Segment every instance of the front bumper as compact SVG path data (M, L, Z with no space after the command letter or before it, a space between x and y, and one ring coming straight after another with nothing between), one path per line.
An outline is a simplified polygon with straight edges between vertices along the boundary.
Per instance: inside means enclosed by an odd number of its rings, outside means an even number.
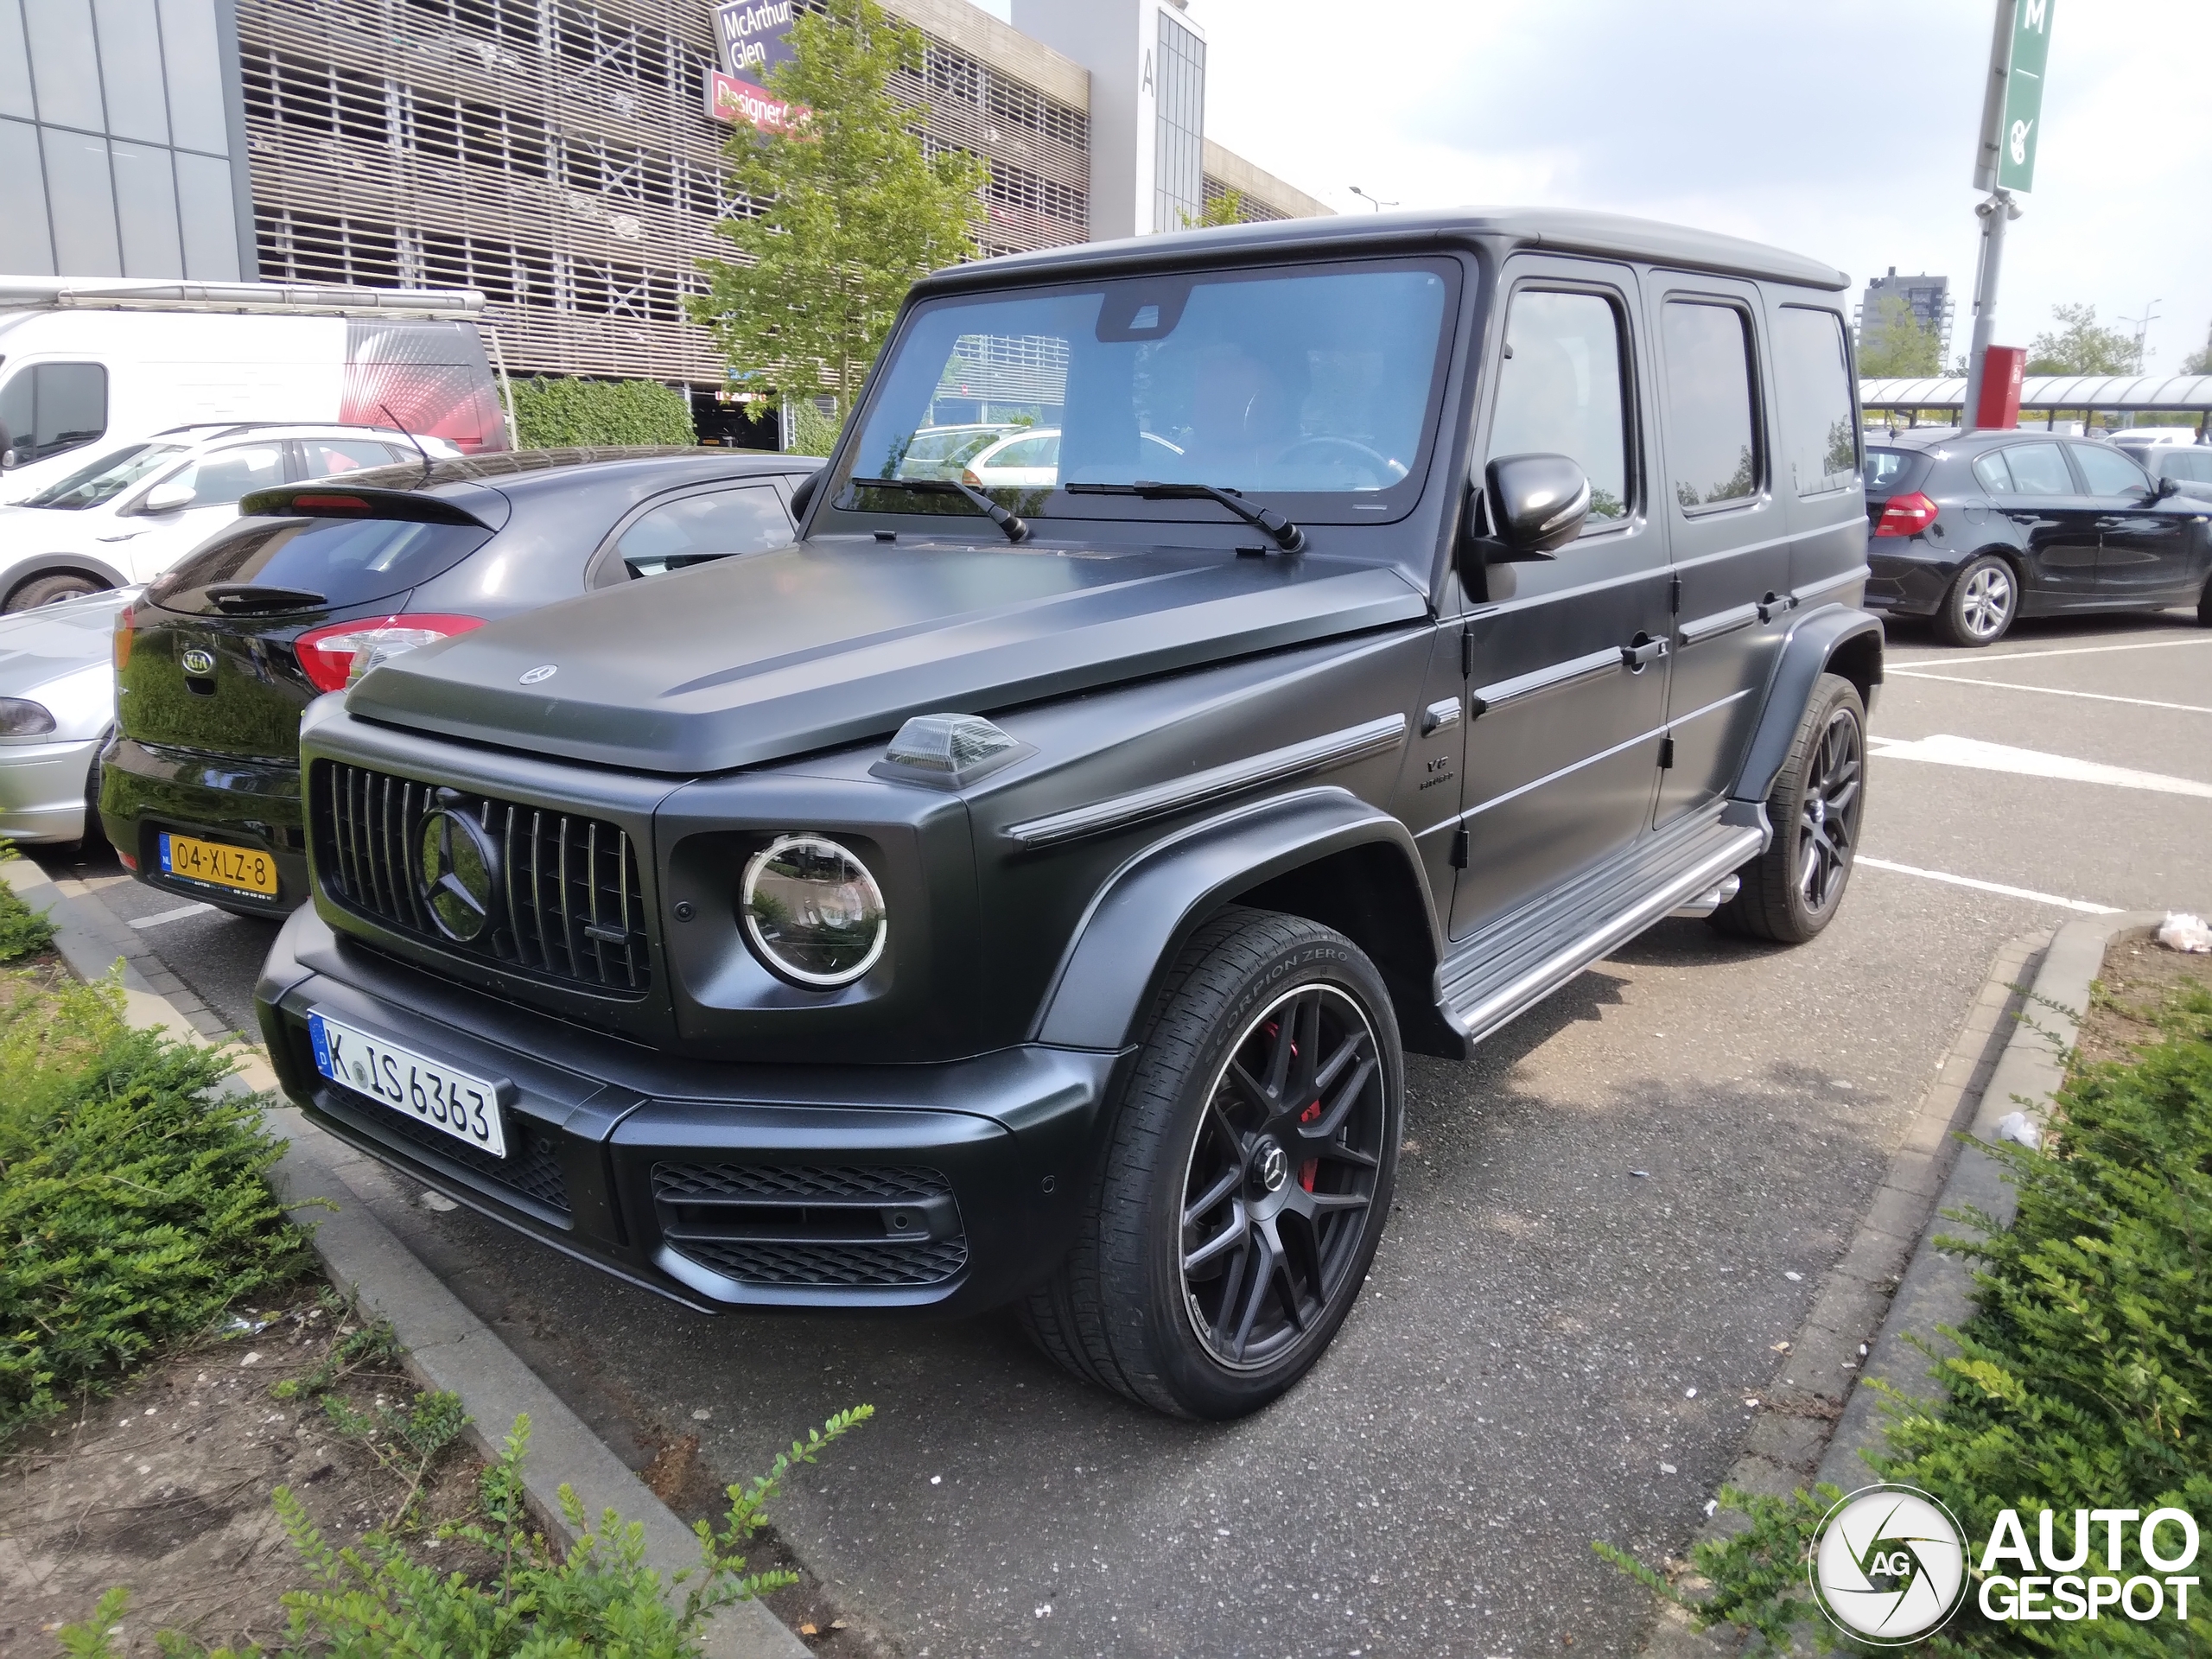
M295 913L274 943L255 995L263 1035L284 1091L321 1128L424 1183L559 1250L695 1307L930 1308L963 1313L1008 1300L1050 1273L1072 1241L1096 1121L1122 1056L1030 1045L945 1064L893 1065L717 1064L671 1057L456 986L335 933L309 906ZM512 1087L502 1093L510 1154L497 1160L317 1072L307 1033L310 1008Z
M97 737L45 743L0 745L0 834L16 842L31 843L77 841L86 833L87 791L91 772L104 740Z
M254 761L150 745L118 735L103 759L99 807L110 842L136 858L138 879L157 888L208 901L240 912L279 917L305 901L309 893L297 763ZM278 874L278 893L269 898L166 874L162 868L158 836L167 830L216 842L254 848L271 854Z

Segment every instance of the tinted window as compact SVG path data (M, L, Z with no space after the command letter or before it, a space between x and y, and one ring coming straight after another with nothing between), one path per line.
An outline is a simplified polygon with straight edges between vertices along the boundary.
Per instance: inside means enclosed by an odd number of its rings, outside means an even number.
M1891 493L1907 486L1903 482L1920 457L1910 452L1871 448L1866 451L1866 485L1869 493Z
M2010 474L2012 493L2026 495L2063 495L2075 493L2076 487L2058 443L2044 442L2013 446L2002 452Z
M1775 355L1781 408L1781 453L1797 494L1804 495L1849 486L1858 471L1856 424L1841 318L1832 312L1794 306L1779 308L1775 326Z
M1986 453L1976 459L1973 466L1974 475L1986 492L1992 494L2011 493L2012 486L2002 450Z
M2150 488L2147 477L2134 461L2113 449L2098 445L2077 444L2069 446L2091 494L2101 496L2126 496L2138 499Z
M107 376L104 367L96 364L48 364L34 365L20 370L0 390L0 425L6 426L19 465L27 465L98 440L106 426Z
M1732 305L1675 300L1664 305L1669 468L1675 499L1684 508L1750 499L1758 489L1749 315Z
M2168 453L2161 456L2159 465L2163 475L2179 480L2212 483L2212 449L2196 448Z
M753 486L688 496L649 510L622 532L615 548L632 576L651 575L732 555L763 550L787 544L792 536L789 519L778 497L768 487Z
M344 607L395 597L448 569L489 539L492 532L479 526L378 520L251 518L228 527L151 586L148 596L157 606L189 613L218 613L219 607L205 594L209 585L238 584L297 589L321 594L330 607Z
M234 505L245 493L285 481L282 448L275 443L238 447L219 451L184 467L169 481L190 487L194 493L188 505L194 507Z
M302 440L303 478L319 479L364 468L381 467L413 457L411 450L404 453L383 444L363 440Z
M108 454L28 499L26 505L74 510L101 504L165 466L185 451L183 446L169 444L140 444Z
M1626 474L1626 416L1622 369L1624 338L1619 313L1612 303L1599 295L1522 289L1513 297L1507 332L1509 354L1502 359L1489 458L1535 453L1566 454L1580 465L1592 486L1592 518L1617 520L1627 512L1631 498Z

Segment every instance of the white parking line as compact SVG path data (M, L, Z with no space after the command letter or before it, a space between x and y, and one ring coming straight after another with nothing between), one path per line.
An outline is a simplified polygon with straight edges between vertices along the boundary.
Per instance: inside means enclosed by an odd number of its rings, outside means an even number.
M135 928L145 929L186 918L206 912L213 912L216 907L207 903L197 901L184 906L132 919L129 925Z
M1888 669L1889 677L1908 677L1939 683L2012 690L2179 711L2212 714L2212 707L2193 705L1998 681L1992 681L1905 669Z
M2047 650L1992 653L1974 660L1977 662L2007 661L2171 648L2193 645L2212 645L2212 634L2201 637L2114 645L2051 649ZM1955 652L1910 658L1911 662L1923 663L1955 660Z
M1914 760L2018 775L2081 782L2212 799L2212 784L1992 743L1952 734L1940 734L1913 741L1869 737L1871 753L1885 760Z
M1917 877L1958 887L2093 914L2116 914L2118 908L2015 887L1929 869L1861 855L1854 861L1858 865Z

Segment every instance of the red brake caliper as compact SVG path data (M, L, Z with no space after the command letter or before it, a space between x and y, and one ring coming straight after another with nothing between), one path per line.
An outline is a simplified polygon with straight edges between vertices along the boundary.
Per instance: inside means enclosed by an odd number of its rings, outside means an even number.
M1301 1187L1309 1193L1313 1192L1319 1161L1317 1158L1306 1160L1300 1172L1299 1178ZM1312 1122L1320 1116L1322 1109L1322 1102L1318 1098L1300 1114L1298 1121L1302 1124Z

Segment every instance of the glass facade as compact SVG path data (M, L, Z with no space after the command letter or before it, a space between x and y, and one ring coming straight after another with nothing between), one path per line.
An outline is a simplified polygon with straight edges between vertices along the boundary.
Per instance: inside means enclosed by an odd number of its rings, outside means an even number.
M0 271L14 275L235 281L245 276L232 165L244 165L235 22L229 0L0 0Z
M1153 229L1157 232L1178 231L1198 220L1204 210L1204 115L1206 43L1163 11L1160 14L1155 87L1157 117L1154 166L1155 203Z

